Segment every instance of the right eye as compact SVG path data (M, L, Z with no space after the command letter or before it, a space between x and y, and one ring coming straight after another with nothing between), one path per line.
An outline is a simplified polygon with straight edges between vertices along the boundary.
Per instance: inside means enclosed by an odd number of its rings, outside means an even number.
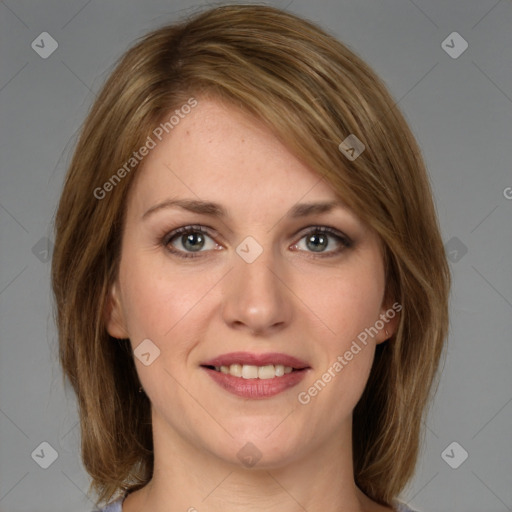
M194 258L199 256L192 253L205 252L209 250L218 250L220 246L212 238L204 227L199 225L185 226L174 230L164 236L162 243L171 253L175 254L179 257L186 258Z

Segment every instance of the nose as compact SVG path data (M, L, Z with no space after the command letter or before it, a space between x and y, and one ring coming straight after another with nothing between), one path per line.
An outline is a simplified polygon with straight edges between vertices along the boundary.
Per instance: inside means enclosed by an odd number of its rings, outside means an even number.
M287 279L283 266L278 264L271 250L267 249L252 263L245 262L238 254L234 254L234 267L223 282L223 307L222 312L224 321L230 328L260 336L270 335L280 331L290 324L293 310L292 295L286 284Z

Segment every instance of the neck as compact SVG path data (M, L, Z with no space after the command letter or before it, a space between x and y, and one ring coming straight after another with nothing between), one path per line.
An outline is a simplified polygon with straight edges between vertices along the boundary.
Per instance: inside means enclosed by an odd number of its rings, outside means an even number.
M252 467L244 467L239 463L221 458L170 430L164 420L153 412L154 471L152 480L142 489L128 496L123 505L123 512L140 512L147 509L156 512L184 511L193 512L257 512L296 512L301 509L310 512L360 512L391 509L379 507L360 491L354 483L352 460L351 420L328 444L310 447L310 451L296 450L300 455L291 454L287 457L280 457L278 462L264 465L265 453L257 464Z

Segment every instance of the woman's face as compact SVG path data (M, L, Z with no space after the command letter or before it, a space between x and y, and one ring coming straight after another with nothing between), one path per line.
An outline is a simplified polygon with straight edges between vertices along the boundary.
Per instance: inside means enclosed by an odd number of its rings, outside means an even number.
M308 455L314 449L331 449L346 440L351 428L352 412L367 383L376 345L391 336L396 320L381 321L390 304L383 304L385 286L383 262L378 237L339 202L332 188L291 154L274 136L255 120L217 101L198 98L198 105L163 138L144 159L129 196L118 280L111 289L108 330L114 337L130 337L139 378L152 404L153 429L183 446L192 446L210 455L240 465L259 459L260 467L275 467Z

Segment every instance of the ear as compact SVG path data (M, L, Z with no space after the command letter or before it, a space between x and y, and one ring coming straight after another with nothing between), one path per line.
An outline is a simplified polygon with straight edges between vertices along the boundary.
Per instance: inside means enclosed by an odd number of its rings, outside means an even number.
M397 330L400 317L400 311L402 310L402 306L399 302L391 300L386 300L381 309L379 318L376 322L376 327L378 327L378 333L375 337L376 344L382 343L393 337Z
M112 337L120 339L125 339L129 338L128 331L127 333L123 311L120 299L119 287L117 282L114 282L109 291L105 305L105 324L108 332Z

